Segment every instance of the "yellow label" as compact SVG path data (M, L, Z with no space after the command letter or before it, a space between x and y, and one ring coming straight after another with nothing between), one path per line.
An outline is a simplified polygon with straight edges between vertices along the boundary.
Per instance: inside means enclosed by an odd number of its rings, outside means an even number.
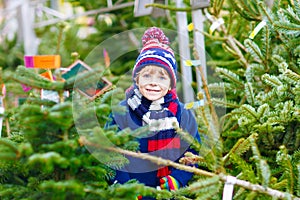
M254 38L259 32L266 24L266 22L265 21L261 21L254 29L251 33L249 37L250 39L254 39Z
M185 106L186 109L190 109L193 108L194 104L194 102L188 102L190 103L186 103Z
M190 66L194 65L193 64L191 60L186 60L185 63L185 65L190 67Z
M193 31L194 27L194 25L195 24L191 23L187 26L187 28L189 32L192 31Z

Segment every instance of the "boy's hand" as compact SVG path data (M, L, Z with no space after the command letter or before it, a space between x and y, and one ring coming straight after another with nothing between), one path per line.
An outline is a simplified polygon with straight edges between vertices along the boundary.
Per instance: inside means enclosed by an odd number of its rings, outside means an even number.
M160 188L162 189L172 191L170 190L175 190L179 189L180 185L178 181L173 177L169 175L167 176L166 176L160 179Z

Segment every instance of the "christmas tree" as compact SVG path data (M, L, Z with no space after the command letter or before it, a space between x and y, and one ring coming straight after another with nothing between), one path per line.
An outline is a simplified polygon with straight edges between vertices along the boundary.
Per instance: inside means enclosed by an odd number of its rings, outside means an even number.
M300 6L298 1L276 2L268 7L263 1L231 1L211 1L211 7L203 11L208 20L205 34L207 46L213 60L209 62L224 82L203 85L204 95L198 94L198 99L206 98L206 105L195 109L203 144L196 143L182 130L177 131L184 139L191 142L198 155L189 153L182 159L180 164L143 154L138 152L138 145L134 140L134 136L142 134L148 129L146 127L132 132L129 128L119 132L116 128L107 129L103 128L112 110L122 112L124 108L112 105L122 99L123 88L112 88L92 100L81 94L76 87L97 82L106 75L114 83L114 77L105 66L101 65L93 70L62 82L60 73L55 74L58 79L52 81L41 76L35 71L20 65L15 73L4 74L4 83L12 79L33 88L25 103L15 109L6 112L4 116L9 119L12 129L6 138L0 139L0 199L135 199L138 195L154 197L158 199L221 199L233 195L233 199L299 199L300 194L299 131L299 80L300 50L299 46ZM120 168L128 162L123 155L131 155L192 172L196 175L188 186L173 192L147 187L133 180L125 184L113 184L109 181L114 175L114 170ZM40 90L57 91L59 101L54 101L40 98ZM224 23L212 32L209 27L222 17ZM215 110L220 106L225 107L228 112L220 118ZM212 94L226 90L226 99L214 98ZM198 168L186 166L189 162L197 163ZM70 93L70 97L66 98L62 95L66 91ZM164 9L177 10L173 6ZM200 71L202 66L193 66Z

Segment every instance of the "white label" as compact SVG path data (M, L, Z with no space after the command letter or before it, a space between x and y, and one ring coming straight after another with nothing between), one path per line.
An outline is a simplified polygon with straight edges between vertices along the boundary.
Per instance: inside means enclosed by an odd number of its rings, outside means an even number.
M233 191L234 187L234 185L236 182L236 177L231 176L227 176L227 179L224 186L223 192L223 196L222 200L232 200Z

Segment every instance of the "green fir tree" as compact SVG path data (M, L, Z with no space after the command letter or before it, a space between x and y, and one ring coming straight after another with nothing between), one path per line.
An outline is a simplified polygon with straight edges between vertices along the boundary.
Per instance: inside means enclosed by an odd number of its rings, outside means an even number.
M224 188L230 177L234 182L233 199L300 199L299 129L299 79L300 51L299 47L300 7L299 1L275 1L273 5L268 5L261 0L239 1L234 0L222 1L213 0L210 8L203 10L207 18L205 35L207 50L214 59L208 63L214 68L218 76L224 79L222 83L204 84L204 93L198 95L198 99L206 98L206 105L195 109L200 132L203 140L202 144L197 143L185 132L178 130L183 139L188 140L199 153L194 155L188 152L179 164L144 154L138 153L138 145L134 140L134 136L143 134L148 131L146 127L133 131L127 129L119 131L114 127L106 130L104 127L112 110L121 112L125 109L114 104L123 98L124 89L114 87L92 101L76 91L77 86L94 83L102 76L107 76L114 84L119 79L99 63L90 72L78 75L63 82L59 80L51 81L40 76L38 72L20 65L14 73L4 72L4 82L23 83L33 88L25 103L14 109L6 111L4 117L10 121L11 131L6 137L0 139L0 199L134 199L139 195L145 196L149 195L159 199L222 199ZM158 163L172 166L196 174L188 186L172 192L147 187L133 180L125 184L111 184L109 180L114 176L114 171L127 163L124 155L137 156ZM40 99L40 89L57 91L60 97L58 102ZM214 33L209 33L209 27L220 17L225 21ZM265 26L253 37L248 37L260 21L265 21ZM227 113L220 118L215 109L220 106L226 107ZM173 4L169 6L153 4L154 7L161 7L175 13L176 9ZM213 94L226 90L226 99L213 98ZM63 91L69 91L71 97L63 99ZM197 167L188 167L188 163L197 163ZM63 61L69 64L75 59L71 58ZM63 26L57 29L58 34L62 34ZM191 12L188 1L186 11ZM85 3L86 8L93 3Z

